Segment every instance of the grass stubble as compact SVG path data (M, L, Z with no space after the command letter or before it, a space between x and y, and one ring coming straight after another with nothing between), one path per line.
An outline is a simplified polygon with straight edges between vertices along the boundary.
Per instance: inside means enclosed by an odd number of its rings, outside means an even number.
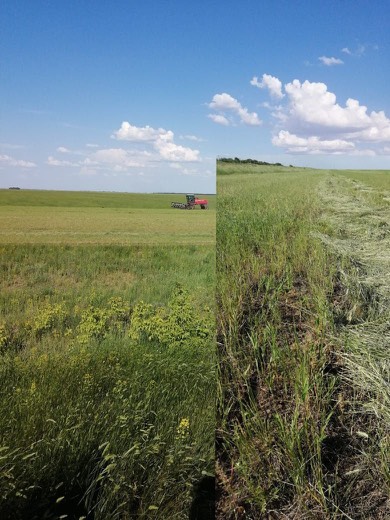
M291 519L382 519L389 517L389 360L388 356L389 290L388 277L389 181L387 172L338 172L265 166L226 165L219 163L217 168L218 210L217 231L217 311L219 370L217 418L217 472L218 486L217 517L223 519Z
M214 466L215 393L214 298L215 275L214 212L183 212L164 209L170 196L138 196L114 194L67 194L22 192L1 194L8 202L1 210L18 217L13 224L24 240L1 241L0 347L0 517L6 519L125 519L130 518L187 519L198 483L213 476ZM106 210L107 219L103 233L97 221L93 239L91 221L79 219L78 226L84 229L75 240L72 225L65 226L60 244L44 232L51 226L54 234L64 213L72 216L69 222L85 212L91 217ZM131 216L139 204L145 215L150 204L149 231L139 230L140 220ZM123 223L122 233L115 235L118 211L127 213L127 228ZM35 208L44 223L41 234L29 234L30 229L40 227L31 208ZM154 240L164 218L171 222L165 223L166 240ZM175 238L176 222L187 234L186 244ZM123 240L127 230L139 232L142 241ZM201 217L203 232L197 237L197 217ZM2 232L7 233L6 220L2 220ZM133 203L132 212L123 207Z

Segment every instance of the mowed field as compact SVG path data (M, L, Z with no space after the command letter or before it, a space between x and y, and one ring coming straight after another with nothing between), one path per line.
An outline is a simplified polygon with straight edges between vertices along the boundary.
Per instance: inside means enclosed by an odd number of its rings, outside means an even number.
M214 299L215 277L215 197L209 196L210 210L171 210L170 201L185 199L184 195L148 195L2 190L0 196L0 516L5 519L94 519L161 518L186 519L197 510L196 489L214 482L215 380ZM206 509L212 501L206 492Z
M205 196L209 201L209 210L173 211L170 206L171 201L185 202L185 195L168 195L164 194L148 195L141 194L60 192L27 190L0 190L0 243L43 243L72 244L85 243L126 245L131 244L213 244L215 235L215 196Z
M217 421L217 473L219 493L217 519L384 519L390 517L390 421L389 366L390 278L390 171L339 171L217 162L217 310L219 375Z

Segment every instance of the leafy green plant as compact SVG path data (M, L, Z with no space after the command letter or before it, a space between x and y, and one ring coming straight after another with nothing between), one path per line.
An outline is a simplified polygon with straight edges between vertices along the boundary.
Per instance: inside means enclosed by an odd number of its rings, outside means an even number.
M131 318L131 322L129 330L129 336L134 340L144 340L157 342L164 346L171 347L186 346L194 348L205 344L205 340L209 339L212 335L212 324L210 316L210 311L204 316L199 315L194 308L189 293L181 287L177 286L172 295L167 308L161 307L155 307L142 301L135 305Z

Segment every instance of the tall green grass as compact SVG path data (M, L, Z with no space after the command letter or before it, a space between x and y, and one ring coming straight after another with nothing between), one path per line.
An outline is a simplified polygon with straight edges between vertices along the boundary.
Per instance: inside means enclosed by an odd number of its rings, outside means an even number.
M157 245L152 232L144 234L145 245L122 245L118 237L109 245L65 242L59 245L50 244L43 232L29 244L4 243L0 249L0 517L6 520L57 518L98 520L136 518L187 519L198 481L206 475L212 475L214 467L215 382L214 314L215 246L197 243L196 230L188 229L188 245L182 245L174 234L164 243ZM80 201L84 208L73 208L76 214L88 206L91 215L99 211L88 198ZM38 226L32 211L29 225ZM212 230L213 211L207 213ZM59 194L53 194L54 202L59 203Z
M341 327L350 321L363 322L373 311L365 302L366 293L353 280L353 258L327 245L341 232L327 214L333 204L319 196L333 173L325 171L291 168L252 167L248 175L243 166L233 172L233 165L218 163L217 279L219 376L217 448L217 470L221 495L218 506L219 518L269 518L347 518L369 510L370 505L350 504L349 497L351 480L349 474L359 452L367 448L367 440L356 426L350 432L353 394L359 387L355 384L350 385L340 376L342 351L347 349L340 340ZM374 484L380 476L371 462L371 478L366 473L361 488L362 495L375 487L379 497L385 497L382 484Z

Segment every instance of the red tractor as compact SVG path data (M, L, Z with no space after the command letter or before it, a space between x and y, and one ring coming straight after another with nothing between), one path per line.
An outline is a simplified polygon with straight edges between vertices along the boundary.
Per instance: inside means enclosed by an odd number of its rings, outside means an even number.
M200 199L195 196L196 195L191 194L187 194L186 197L186 203L177 202L173 202L171 203L171 207L179 209L193 209L197 207L200 207L200 209L208 209L208 200L206 199Z

